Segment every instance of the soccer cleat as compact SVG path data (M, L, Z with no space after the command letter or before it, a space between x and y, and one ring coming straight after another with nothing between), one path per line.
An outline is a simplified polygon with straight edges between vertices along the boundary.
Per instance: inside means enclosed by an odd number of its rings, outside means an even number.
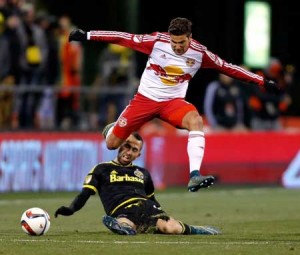
M192 233L198 235L216 235L221 234L221 231L214 227L210 226L191 226L192 230Z
M102 221L105 226L110 230L115 233L119 234L120 235L136 235L137 233L133 228L128 225L124 226L120 225L118 221L114 218L106 215L105 217L104 215Z
M104 137L105 139L107 135L107 134L111 127L115 125L115 122L113 122L105 126L102 132L102 134Z
M213 185L215 178L212 176L204 176L198 175L200 176L194 176L190 178L188 185L188 190L191 192L195 192L199 190L201 188L207 188Z

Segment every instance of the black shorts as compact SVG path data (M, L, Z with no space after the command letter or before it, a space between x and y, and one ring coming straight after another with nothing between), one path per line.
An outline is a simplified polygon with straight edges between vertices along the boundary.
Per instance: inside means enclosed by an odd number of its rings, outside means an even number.
M152 232L152 233L156 231L156 224L158 219L169 220L170 217L161 209L159 204L158 204L152 200L140 200L138 201L124 206L115 211L111 216L116 218L125 217L131 221L135 224L137 228L137 232L142 233L148 233Z

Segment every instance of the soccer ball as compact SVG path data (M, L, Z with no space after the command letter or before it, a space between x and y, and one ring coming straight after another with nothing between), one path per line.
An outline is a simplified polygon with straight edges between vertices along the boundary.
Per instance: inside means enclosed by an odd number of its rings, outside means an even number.
M21 223L22 230L27 234L33 236L39 236L43 235L47 233L50 227L50 217L47 211L37 207L33 207L28 209L22 214L20 223Z

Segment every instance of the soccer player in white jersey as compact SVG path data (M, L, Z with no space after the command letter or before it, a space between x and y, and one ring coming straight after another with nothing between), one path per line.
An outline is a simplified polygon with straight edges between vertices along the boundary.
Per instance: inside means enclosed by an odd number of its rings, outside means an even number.
M187 148L189 160L190 179L188 185L188 190L194 192L202 188L210 187L214 182L214 177L201 175L200 170L205 148L205 135L203 129L203 120L195 106L185 100L189 82L200 68L209 68L244 82L251 83L273 89L277 89L277 84L260 76L233 64L227 62L208 50L205 46L192 38L192 22L186 18L178 17L171 21L167 32L154 32L151 34L134 34L116 31L106 31L100 30L87 32L80 29L73 30L70 34L69 41L96 41L121 45L149 55L147 63L141 78L138 90L128 105L121 114L117 121L106 126L103 131L106 142L107 148L111 150L116 149L123 143L130 134L137 130L144 124L152 119L157 118L167 122L177 128L189 130Z

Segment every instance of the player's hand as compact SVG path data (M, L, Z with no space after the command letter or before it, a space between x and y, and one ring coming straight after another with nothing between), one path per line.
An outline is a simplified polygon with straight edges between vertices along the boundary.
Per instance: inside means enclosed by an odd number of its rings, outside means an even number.
M264 82L264 86L268 92L272 92L277 93L280 91L280 88L277 83L271 80L265 79Z
M68 207L62 206L56 210L55 214L55 218L57 218L59 214L61 215L68 216L73 215L74 211L70 208Z
M76 29L72 31L69 36L69 42L74 41L86 41L87 39L87 32L84 31L80 29Z

